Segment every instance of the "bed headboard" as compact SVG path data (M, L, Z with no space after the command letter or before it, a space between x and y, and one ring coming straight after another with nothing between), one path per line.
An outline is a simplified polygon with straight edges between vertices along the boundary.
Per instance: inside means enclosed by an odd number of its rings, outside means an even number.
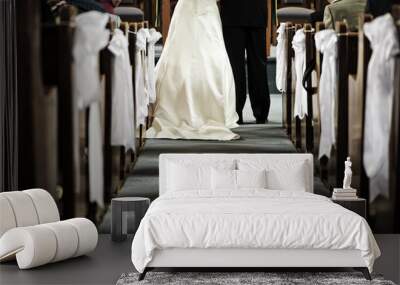
M208 162L212 165L220 161L230 161L235 162L241 159L246 159L246 160L254 158L254 160L265 160L271 163L283 161L304 162L304 166L308 177L306 191L313 193L314 178L313 167L313 158L312 154L214 154L198 154L194 153L186 154L175 154L172 153L168 154L161 154L159 158L159 196L167 192L167 187L168 171L169 167L168 164L172 162L186 162L192 164Z

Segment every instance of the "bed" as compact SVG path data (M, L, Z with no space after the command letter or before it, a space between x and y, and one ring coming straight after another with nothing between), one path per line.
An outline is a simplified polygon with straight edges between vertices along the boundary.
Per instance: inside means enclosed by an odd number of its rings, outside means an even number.
M132 261L136 269L141 273L138 279L143 279L147 271L156 268L218 267L244 269L242 268L301 267L350 267L361 270L366 278L370 279L375 259L379 257L380 252L369 226L362 217L332 202L329 198L313 194L313 158L311 154L161 154L159 161L159 197L153 202L141 223L132 243Z

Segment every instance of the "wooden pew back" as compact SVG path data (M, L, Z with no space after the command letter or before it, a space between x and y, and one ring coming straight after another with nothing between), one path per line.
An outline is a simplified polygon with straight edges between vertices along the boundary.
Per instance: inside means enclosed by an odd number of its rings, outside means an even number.
M284 124L288 136L292 138L292 97L294 97L293 93L292 70L292 61L294 57L294 52L292 46L292 42L295 31L295 27L291 23L287 23L286 28L286 53L287 59L286 82L286 92L282 93L283 119Z
M57 105L55 105L57 117L57 127L56 131L57 135L57 155L58 164L56 176L60 191L57 195L60 200L58 204L63 218L68 218L75 217L76 213L76 207L77 195L80 191L79 154L79 134L78 127L79 115L75 98L73 95L72 76L72 69L73 65L72 52L74 29L74 18L77 13L76 9L71 6L67 6L60 10L60 23L56 25L43 25L43 34L42 48L43 60L43 81L46 86L57 86Z
M379 194L369 205L369 222L375 233L383 233L387 234L400 233L400 212L399 208L400 202L400 196L399 192L400 186L400 105L400 55L396 55L394 59L394 64L393 93L392 109L388 111L392 118L389 139L388 160L389 164L388 171L388 197ZM397 28L397 38L400 42L400 6L394 5L392 11L392 15ZM366 192L368 193L370 189L367 187L362 187L362 193Z
M323 57L322 53L315 49L315 68L317 85L316 89L316 95L313 103L313 132L314 136L313 141L313 150L315 170L318 175L322 178L327 176L327 174L322 172L322 171L327 168L321 167L321 163L323 165L327 163L323 159L321 162L318 158L319 154L319 147L321 132L321 118L319 94L320 93L319 86L322 68L322 63ZM316 33L325 29L325 26L323 22L316 22ZM314 43L314 49L315 47L315 41Z
M315 61L316 51L314 38L315 32L311 24L305 24L304 27L305 39L306 53L305 57L306 71L310 70L309 75L302 79L305 86L306 84L307 96L307 114L301 125L301 148L303 152L307 152L312 153L314 148L314 130L313 126L314 110L314 98L315 90L312 85L313 84L312 79L313 72L315 71Z
M364 33L363 28L363 24L372 20L372 16L368 15L364 15L359 17L358 46L358 60L357 67L356 88L355 92L349 92L349 109L348 148L348 153L352 160L352 167L353 173L352 186L358 190L358 194L360 197L368 199L368 185L369 183L363 167L363 134L366 87L367 71L369 60L371 56L371 51L370 44Z
M291 107L290 111L291 121L291 132L290 130L291 135L290 137L293 143L294 143L297 150L301 151L301 135L302 137L301 128L301 121L298 117L294 118L295 97L296 77L292 75L295 74L295 71L291 69L295 66L291 65L290 73L291 75L290 79L291 79L290 83L292 92L291 95ZM293 36L294 36L295 32L302 28L302 24L296 24L293 32ZM292 42L293 38L292 36L289 43L290 44L290 48L292 51L292 60L294 60L295 54L294 56L294 51L292 47Z
M337 92L335 108L335 118L336 144L332 151L328 166L328 175L327 180L328 184L331 188L336 187L341 187L344 176L344 163L348 155L348 119L349 107L348 103L349 97L349 76L355 76L357 71L358 37L358 33L350 32L345 22L336 22L336 30L338 37L337 50L338 48L337 61L338 66L337 73Z

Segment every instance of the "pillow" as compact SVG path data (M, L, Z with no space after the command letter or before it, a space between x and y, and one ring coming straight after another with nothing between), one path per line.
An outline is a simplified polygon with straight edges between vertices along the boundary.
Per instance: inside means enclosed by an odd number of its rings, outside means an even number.
M217 189L234 190L237 188L236 185L236 170L224 169L218 169L212 168L211 174L212 173L211 177L212 185L212 189L217 190Z
M250 171L242 170L228 170L215 169L213 168L211 172L212 188L214 190L222 189L227 190L237 190L243 188L266 188L267 184L266 177L266 170L254 170Z
M284 172L276 169L270 170L267 173L267 182L268 180L267 187L270 189L276 190L299 191L306 192L307 179L308 177L305 172L303 167L298 167Z
M236 170L237 186L239 188L267 188L267 172L264 168L263 170L254 170L250 171L246 170Z
M219 159L213 160L208 158L191 160L187 158L184 159L180 158L176 158L172 159L168 159L166 166L167 171L166 182L166 190L169 191L201 190L211 190L211 168L220 169L236 169L236 160L230 159L232 160Z
M305 192L309 187L309 174L306 165L306 161L302 161L290 160L287 159L283 160L279 160L269 161L257 159L249 160L251 159L242 159L238 161L238 166L239 170L253 170L266 169L266 177L267 187L265 188L276 190L301 191Z
M198 189L211 189L211 167L199 166L188 166L174 163L170 163L169 166L168 189L171 191L181 191Z

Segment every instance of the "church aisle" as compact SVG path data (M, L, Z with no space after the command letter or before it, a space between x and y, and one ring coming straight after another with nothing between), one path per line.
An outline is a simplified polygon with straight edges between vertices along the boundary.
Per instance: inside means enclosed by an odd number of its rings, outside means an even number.
M268 153L295 153L296 149L292 143L288 138L282 126L281 120L282 100L280 95L271 95L271 107L269 119L269 123L264 125L257 125L253 123L253 119L249 102L247 102L244 112L244 121L249 123L241 126L233 130L240 135L242 139L222 142L218 141L181 140L147 139L144 148L139 157L132 172L128 176L121 190L118 194L119 197L131 197L136 196L143 197L147 197L153 200L158 197L158 158L160 153ZM99 229L102 233L110 233L110 228L111 211L109 208ZM317 177L315 180L315 193L329 196L331 194Z

